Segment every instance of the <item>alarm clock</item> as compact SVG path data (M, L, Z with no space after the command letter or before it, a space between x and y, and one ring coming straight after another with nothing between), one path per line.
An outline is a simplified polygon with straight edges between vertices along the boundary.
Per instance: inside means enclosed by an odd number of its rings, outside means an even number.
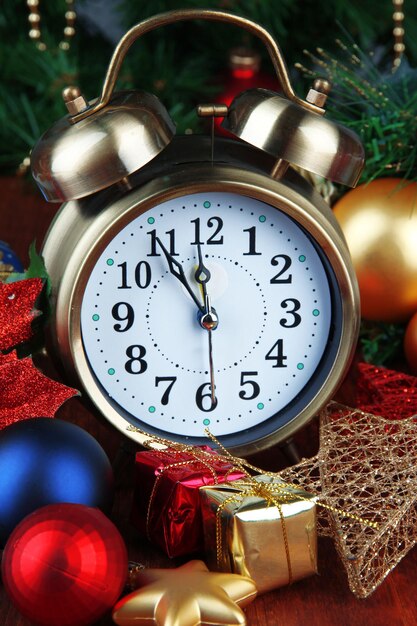
M233 454L246 455L287 440L331 399L346 373L356 346L360 316L357 284L345 240L327 203L292 166L354 187L363 166L363 148L355 134L323 117L328 84L318 80L304 101L294 93L280 48L271 35L256 23L223 11L191 9L167 12L145 20L126 33L113 54L100 98L88 103L77 88L67 88L63 94L69 114L47 131L32 151L32 174L47 200L63 203L47 233L42 252L52 284L52 333L54 348L68 373L88 395L100 413L127 436L142 444L150 435L192 444L203 444L207 427ZM150 30L177 21L195 19L222 21L242 28L261 39L267 49L284 93L255 88L237 96L230 106L200 105L198 114L212 118L220 115L231 139L201 135L175 136L175 126L163 105L154 95L138 91L114 92L120 66L132 42Z

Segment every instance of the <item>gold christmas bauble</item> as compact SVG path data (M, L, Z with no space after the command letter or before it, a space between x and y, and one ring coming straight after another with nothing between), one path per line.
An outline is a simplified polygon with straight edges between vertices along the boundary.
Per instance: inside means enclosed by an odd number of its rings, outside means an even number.
M360 289L362 317L369 320L388 322L398 322L408 320L417 309L417 184L394 178L383 178L360 186L344 195L334 206L334 213L342 228L350 250Z

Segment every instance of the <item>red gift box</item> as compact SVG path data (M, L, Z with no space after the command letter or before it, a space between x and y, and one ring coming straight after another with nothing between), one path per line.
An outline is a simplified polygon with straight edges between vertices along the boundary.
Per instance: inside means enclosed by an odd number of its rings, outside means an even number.
M207 446L203 446L192 451L185 451L173 449L140 452L136 453L135 472L135 486L131 517L132 524L153 543L157 545L170 557L176 557L204 550L204 538L199 493L199 487L245 478L245 474L233 467L231 463Z

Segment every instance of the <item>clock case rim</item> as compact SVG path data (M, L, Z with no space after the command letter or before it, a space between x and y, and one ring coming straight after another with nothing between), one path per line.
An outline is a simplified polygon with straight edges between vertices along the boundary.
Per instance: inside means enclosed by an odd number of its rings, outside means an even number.
M215 161L211 162L211 143L207 137L178 136L163 153L135 175L131 176L122 183L83 199L70 201L63 204L55 217L45 238L42 251L52 286L52 310L50 333L52 350L75 385L81 385L101 415L126 436L142 445L151 438L153 432L172 440L190 443L204 443L196 438L177 437L143 425L144 434L127 429L129 424L138 426L138 419L120 414L102 391L101 385L92 372L84 352L81 331L81 302L90 271L101 253L115 234L133 219L156 204L179 196L193 193L227 191L255 198L281 210L300 224L311 238L313 243L317 242L332 269L340 291L342 327L333 365L318 392L297 416L277 430L253 440L235 444L232 440L235 434L219 438L233 454L244 456L250 455L287 440L310 421L333 396L347 372L355 352L360 320L359 293L356 279L347 246L340 228L330 208L319 194L298 174L290 169L282 179L274 180L269 175L275 160L263 152L240 142L218 138L215 143ZM246 430L252 432L256 426Z

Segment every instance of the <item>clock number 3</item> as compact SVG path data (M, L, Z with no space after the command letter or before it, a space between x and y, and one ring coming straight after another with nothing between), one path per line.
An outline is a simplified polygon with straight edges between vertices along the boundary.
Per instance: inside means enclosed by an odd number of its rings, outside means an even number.
M146 371L148 366L147 362L143 358L146 354L146 350L144 346L140 345L130 345L126 350L126 356L129 357L125 364L125 369L128 373L133 374L141 374Z
M289 328L294 328L298 326L301 322L301 315L296 312L300 309L301 305L299 300L292 298L287 298L281 302L281 307L287 309L287 314L292 316L292 321L285 318L281 318L279 322L282 327ZM292 308L288 307L292 304Z

